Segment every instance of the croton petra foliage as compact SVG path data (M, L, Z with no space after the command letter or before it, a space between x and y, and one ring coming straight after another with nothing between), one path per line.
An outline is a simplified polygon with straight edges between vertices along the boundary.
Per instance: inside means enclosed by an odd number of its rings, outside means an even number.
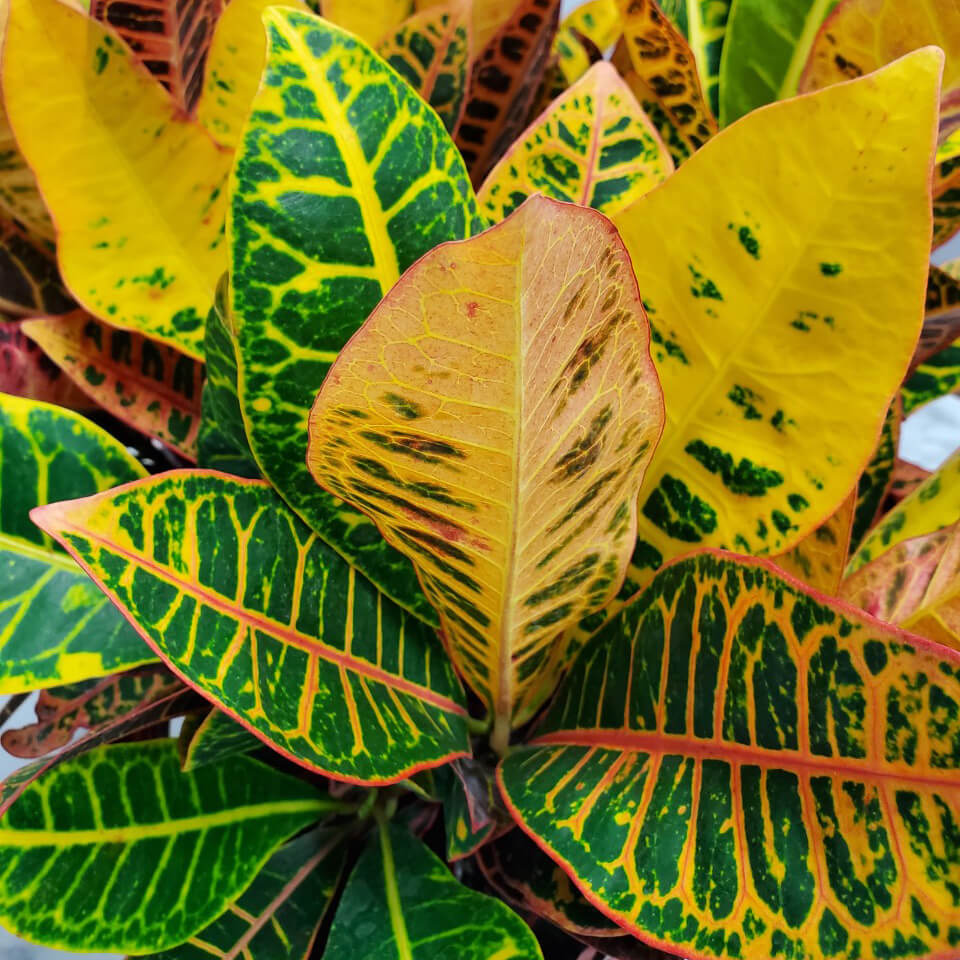
M960 7L952 0L596 0L572 6L555 0L92 0L5 0L0 8L0 612L0 746L25 764L0 785L0 923L19 937L54 948L186 960L652 960L663 955L738 960L960 959L960 452L931 474L897 456L903 417L960 386L960 264L930 255L960 229Z

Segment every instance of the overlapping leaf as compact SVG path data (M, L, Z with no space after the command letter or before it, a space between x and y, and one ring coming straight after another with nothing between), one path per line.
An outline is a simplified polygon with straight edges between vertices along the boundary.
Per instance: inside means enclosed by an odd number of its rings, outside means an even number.
M197 118L217 142L232 150L239 146L242 131L263 71L266 55L263 33L262 17L266 8L277 5L275 0L229 0L216 24L206 64L204 90L197 107ZM284 6L308 10L301 0L284 0Z
M351 875L336 911L324 960L430 960L444 955L464 960L543 960L537 941L523 921L499 901L462 886L432 852L401 827L381 822Z
M84 500L55 504L33 513L36 522L58 538L121 609L147 641L177 674L274 748L300 764L341 779L389 783L468 752L462 692L440 644L430 630L394 605L298 520L267 485L194 470L168 473Z
M924 482L931 476L931 472L920 466L898 457L895 461L893 474L888 495L897 502L901 501L915 491L918 486Z
M876 447L857 484L857 499L850 539L850 551L855 551L880 515L892 486L903 415L902 399L898 396L888 409Z
M182 118L170 98L134 60L134 55L112 31L59 0L13 0L2 67L5 103L19 146L33 169L58 227L58 256L64 280L84 308L114 325L134 329L199 357L203 319L213 295L214 284L227 264L222 234L229 155L217 147L200 126Z
M394 600L429 621L433 616L408 562L382 541L372 524L319 488L306 468L307 419L311 403L337 353L407 266L440 241L468 237L480 224L466 170L437 115L371 51L354 38L314 16L280 8L268 13L269 49L266 81L259 90L235 171L230 229L233 251L231 322L236 331L241 400L250 444L263 473L287 501L325 539Z
M376 46L414 12L414 0L321 0L320 7L323 16L340 27L357 36L372 46Z
M61 282L54 253L43 241L34 240L16 224L0 220L0 309L9 315L23 316L47 313L60 314L74 309L75 304Z
M311 413L308 464L317 481L372 516L387 540L414 562L424 590L438 610L446 642L459 671L496 715L496 737L502 747L510 726L528 718L551 689L564 662L572 629L581 617L602 608L618 588L633 543L636 492L663 426L661 398L648 351L648 333L627 254L610 222L595 212L534 196L507 220L472 240L439 248L421 259L391 291L336 361Z
M815 590L827 596L835 596L842 580L851 544L851 534L857 502L856 492L851 492L835 512L789 551L774 558L776 565Z
M541 193L552 198L593 207L610 216L634 201L664 180L673 171L673 163L662 141L637 103L630 89L610 64L597 63L547 110L518 140L493 169L477 195L481 210L493 223L503 219L533 193Z
M596 46L599 50L604 51L616 42L622 31L619 11L616 0L585 0L587 1L574 7L562 20L561 26L566 29L573 30Z
M472 759L463 759L433 771L440 799L443 804L443 813L447 860L453 862L474 853L492 839L508 819L498 799L492 771L479 761Z
M280 843L313 821L340 808L309 785L242 756L192 773L181 773L173 740L111 745L77 756L30 785L7 811L0 828L0 922L17 935L63 949L141 953L177 945L210 923L248 886Z
M590 41L572 29L561 25L556 32L542 80L529 114L533 122L588 71L592 65L604 59L602 52Z
M0 392L28 399L46 402L73 409L88 409L93 405L88 397L74 385L73 381L24 334L21 321L0 321Z
M485 46L477 45L477 54L462 114L454 135L457 146L466 162L473 183L478 186L526 125L540 85L544 77L552 44L559 20L560 0L519 0L508 20Z
M92 0L90 11L92 17L113 27L136 55L138 59L169 93L178 109L185 114L191 114L203 89L205 63L214 29L221 12L221 0L197 0L191 4L171 0Z
M651 325L654 357L665 395L668 423L642 491L638 545L628 586L634 589L663 561L701 544L728 547L750 555L788 551L838 507L870 457L884 414L909 361L919 331L928 266L929 174L941 54L925 49L869 77L756 112L709 143L662 186L613 218L630 252ZM858 370L857 391L849 390L849 370Z
M939 530L960 521L960 453L957 452L938 470L884 516L863 541L849 563L847 573L852 574L871 561L876 559L901 542Z
M222 711L215 708L210 711L193 732L183 753L182 768L187 771L218 762L226 757L249 753L261 747L263 743L241 724Z
M949 345L960 336L960 281L935 266L931 266L927 286L924 322L911 365L911 371Z
M500 784L519 823L569 874L598 909L646 941L688 957L769 957L950 956L960 921L955 891L960 868L960 850L954 840L960 817L960 655L801 589L762 562L708 552L670 566L583 650L529 746L515 748L500 766Z
M466 0L453 0L420 12L406 20L380 43L377 51L438 113L448 131L453 131L460 116L469 76L470 62L470 8Z
M220 917L180 946L159 954L152 954L147 960L210 960L211 956L224 960L239 956L247 960L304 960L308 957L318 929L335 894L344 867L345 853L342 834L334 828L319 828L293 840L277 851L263 867L250 886Z
M182 686L180 681L158 664L141 669L42 690L34 706L36 721L22 728L5 730L0 738L3 749L18 758L31 759L46 755L67 745L76 732L82 729L94 731L144 706L178 691Z
M204 366L191 357L134 331L116 328L100 322L81 310L65 316L24 321L21 329L98 404L135 428L171 446L187 458L195 460L197 436L200 424L200 405Z
M960 228L960 136L955 132L950 139L940 145L937 154L933 182L933 214L934 218L933 247L939 247L953 237Z
M59 499L84 496L142 476L144 471L119 442L79 415L58 407L0 394L0 693L14 693L111 674L155 659L152 653L76 565L30 522L29 512L35 506Z
M701 147L717 130L717 124L703 93L696 59L685 37L665 15L654 0L618 0L622 21L625 48L634 72L636 86L647 92L645 97L634 88L641 103L648 99L653 100L666 115L686 149L692 153Z
M730 13L720 71L720 123L725 126L764 104L794 96L797 92L803 70L822 22L839 0L778 0L774 3L763 0L735 0Z

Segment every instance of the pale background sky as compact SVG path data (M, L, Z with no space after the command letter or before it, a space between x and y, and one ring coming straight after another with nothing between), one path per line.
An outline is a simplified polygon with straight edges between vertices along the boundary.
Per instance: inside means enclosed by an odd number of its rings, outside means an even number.
M936 469L960 443L960 397L947 396L927 405L907 420L902 430L901 453L904 458L929 469ZM88 960L111 960L106 955L90 954L76 955L50 950L25 943L0 928L0 960L65 960L72 957L84 957ZM934 256L937 263L960 256L960 235ZM8 725L14 728L32 721L32 701L22 706ZM19 761L0 750L0 780L6 777L19 765ZM579 5L582 0L563 0L564 14Z

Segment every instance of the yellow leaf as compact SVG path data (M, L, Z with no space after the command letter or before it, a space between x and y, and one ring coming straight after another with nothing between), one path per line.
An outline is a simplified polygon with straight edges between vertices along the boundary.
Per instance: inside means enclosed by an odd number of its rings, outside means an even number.
M519 206L530 195L538 191L555 199L592 206L610 217L659 184L673 171L673 161L625 82L608 62L597 63L526 130L490 173L477 195L483 213L494 221L500 220Z
M622 31L620 14L616 0L589 0L574 8L562 22L562 27L575 30L593 43L602 51L616 42Z
M229 0L217 23L207 60L204 90L197 108L197 118L216 141L226 147L234 149L239 145L241 132L259 84L266 57L266 45L262 20L263 11L276 4L277 0ZM307 6L299 0L284 0L284 6L307 10Z
M741 553L774 555L789 550L835 510L856 481L873 450L886 411L909 362L923 317L930 231L930 167L934 146L941 53L928 47L866 78L758 110L716 136L660 187L614 218L630 251L651 324L654 356L665 394L668 425L642 491L637 553L631 587L647 580L651 569L697 545L725 547Z
M568 652L571 633L580 618L601 609L618 589L634 540L636 491L663 425L661 399L648 349L648 332L627 255L612 225L596 212L534 196L506 221L472 239L435 248L405 274L342 352L330 371L311 414L307 463L318 482L373 517L387 541L412 559L427 596L437 608L452 657L463 675L496 715L495 740L504 745L510 723L523 723L551 690Z
M413 0L322 0L321 5L322 15L337 25L359 37L374 47L414 12Z
M227 260L222 233L226 198L224 188L231 155L217 147L198 124L181 119L165 90L137 63L124 43L109 29L57 0L13 0L3 63L3 86L9 118L23 153L33 169L57 226L59 262L66 285L85 308L113 325L137 330L200 357L204 318Z

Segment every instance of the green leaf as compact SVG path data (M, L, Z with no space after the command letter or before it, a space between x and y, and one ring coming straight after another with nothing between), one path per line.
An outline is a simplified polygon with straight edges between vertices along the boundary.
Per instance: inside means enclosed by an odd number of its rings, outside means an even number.
M395 601L429 622L436 622L408 561L386 545L372 523L319 488L306 469L307 419L313 399L337 353L409 265L441 241L467 238L481 225L464 164L435 112L363 43L318 17L276 7L266 13L269 47L265 79L255 99L234 172L229 230L232 245L231 312L237 338L241 399L250 445L264 474L287 501L321 536Z
M727 26L719 77L720 124L725 126L758 107L796 94L803 69L820 25L839 0L733 0Z
M462 886L432 852L401 827L381 822L351 875L334 917L324 960L435 960L440 957L474 960L542 960L542 954L532 933L523 921L500 902Z
M499 802L492 772L479 761L469 758L449 764L434 771L443 807L447 860L453 862L474 853L491 839L497 827L508 820Z
M179 947L159 954L151 954L147 960L208 960L212 957L225 959L240 956L247 960L306 960L338 886L345 862L345 849L341 832L334 829L318 828L292 841L277 851L263 867L250 886L222 915Z
M241 724L219 709L213 708L193 732L185 749L182 761L182 768L188 771L217 762L226 757L249 753L259 749L263 746L262 742Z
M31 941L70 950L142 953L178 945L215 919L252 880L279 844L307 824L340 808L309 785L248 758L233 758L193 773L181 773L173 739L106 746L71 759L26 788L0 824L0 922L12 932Z
M710 551L676 562L584 648L528 745L513 749L498 769L501 792L520 826L564 869L591 902L628 932L685 957L771 958L946 957L955 952L960 913L956 893L960 862L960 653L908 634L785 579L769 562Z
M903 416L900 399L896 398L887 411L876 448L858 481L856 503L849 547L850 555L854 553L863 539L879 517L892 483Z
M281 753L300 764L339 779L373 784L391 782L467 754L469 749L463 693L442 646L431 630L393 604L304 525L267 484L198 471L174 471L81 501L56 504L34 513L35 519L63 543L175 673Z
M156 659L119 614L68 557L30 521L29 510L46 502L87 496L144 475L144 470L119 442L82 417L60 407L0 394L0 693L14 693L106 675Z

